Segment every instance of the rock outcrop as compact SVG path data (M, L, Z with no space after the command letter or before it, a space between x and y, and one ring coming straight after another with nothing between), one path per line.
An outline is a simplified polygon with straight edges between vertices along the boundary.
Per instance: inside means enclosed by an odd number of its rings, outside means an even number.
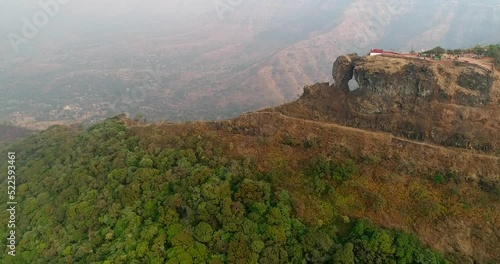
M476 67L468 66L464 67L451 61L440 63L423 62L418 60L410 59L402 59L378 57L372 57L360 60L354 66L354 77L360 85L361 89L369 91L377 95L394 97L397 96L414 97L434 99L442 103L451 103L466 106L484 106L491 103L491 94L495 78L493 74L489 71L480 67Z
M346 126L369 130L385 132L414 141L467 151L473 153L500 156L500 83L497 72L490 71L480 66L452 61L433 62L416 59L379 56L369 57L362 57L352 54L339 57L335 63L332 72L336 82L331 87L327 84L319 84L305 87L303 96L297 101L278 110L285 114L297 117L335 123ZM500 164L493 164L496 169L471 174L466 176L485 190L494 191L500 189ZM359 89L351 92L347 84L353 77L359 85Z
M337 122L354 127L384 131L416 140L425 141L446 146L477 150L488 153L500 153L500 141L498 131L500 131L499 85L495 73L481 67L452 61L432 62L415 59L377 56L360 58L353 54L339 57L335 63L332 71L335 82L336 95L332 100L331 111L325 114ZM349 91L347 84L353 77L359 85L359 90ZM341 100L342 94L347 98Z
M362 58L355 54L348 54L350 55L345 55L338 57L334 64L332 72L333 78L337 87L345 91L349 91L349 87L348 85L349 81L353 78L354 70L356 63Z

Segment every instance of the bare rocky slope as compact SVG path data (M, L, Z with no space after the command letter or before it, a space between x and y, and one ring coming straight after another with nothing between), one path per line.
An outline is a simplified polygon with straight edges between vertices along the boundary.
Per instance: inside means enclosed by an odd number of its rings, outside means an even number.
M500 126L500 84L497 72L477 65L453 61L433 62L407 58L381 57L359 57L353 54L339 57L334 65L333 74L336 84L331 86L327 83L306 87L303 96L295 102L276 109L290 115L320 119L360 128L387 132L413 140L423 141L449 147L453 147L497 155L500 153L500 138L498 134ZM350 84L360 88L351 92Z
M453 61L434 62L409 58L401 58L382 56L360 57L355 54L341 56L335 61L332 72L336 84L323 83L305 87L303 95L299 100L273 109L287 115L301 118L332 122L351 127L391 133L392 135L408 139L462 150L472 153L480 153L498 157L500 153L500 83L497 70L487 69L483 66ZM486 188L499 188L499 166L497 162L492 169L477 173L474 177L479 177ZM353 85L360 88L351 91Z

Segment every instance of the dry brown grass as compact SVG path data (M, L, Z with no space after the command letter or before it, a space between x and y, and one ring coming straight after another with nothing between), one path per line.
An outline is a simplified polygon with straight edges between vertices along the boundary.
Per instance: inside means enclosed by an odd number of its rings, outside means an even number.
M277 172L276 186L290 192L294 206L294 213L307 224L320 225L335 220L335 216L346 215L352 218L367 218L381 226L414 232L427 244L443 252L450 252L458 242L467 246L462 253L484 257L498 256L493 252L498 252L498 241L493 230L500 224L500 205L498 196L481 190L480 181L487 176L497 181L500 174L500 158L493 156L446 148L436 145L399 138L387 133L374 132L327 123L285 116L279 113L259 112L244 115L236 119L212 123L163 124L133 126L134 133L142 137L151 137L151 146L166 146L165 140L174 136L183 137L197 135L202 138L210 134L214 145L220 146L228 159L245 157L253 161L260 172ZM312 190L310 175L304 175L304 168L311 159L318 156L329 157L339 160L352 159L356 161L359 172L353 179L341 184L327 181L334 187L334 194L319 196ZM442 184L433 184L432 175L437 171L455 170L461 181ZM308 148L304 147L305 140L314 140L315 146ZM470 232L476 232L482 239L470 237ZM457 230L457 226L462 226L464 230Z

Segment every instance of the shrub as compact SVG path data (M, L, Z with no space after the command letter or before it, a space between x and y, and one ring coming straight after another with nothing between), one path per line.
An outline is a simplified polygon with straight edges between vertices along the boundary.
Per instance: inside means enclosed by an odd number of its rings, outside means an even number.
M288 135L284 137L282 141L282 144L290 146L294 146L295 144L294 140L293 139L293 138Z
M453 171L448 171L444 172L436 172L432 177L432 181L436 184L442 184L452 182L458 183L459 182L459 178L457 172Z

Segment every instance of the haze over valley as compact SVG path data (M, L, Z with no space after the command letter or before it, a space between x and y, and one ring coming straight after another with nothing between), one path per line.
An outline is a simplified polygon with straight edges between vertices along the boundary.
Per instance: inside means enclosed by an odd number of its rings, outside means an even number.
M348 1L337 0L291 1L125 1L71 1L60 8L28 43L19 44L17 54L6 36L0 42L0 94L3 102L0 108L1 119L22 126L40 129L61 122L92 122L121 113L143 116L149 120L210 120L234 117L244 112L282 103L298 98L304 85L331 80L331 63L341 54L354 52L365 54L373 47L402 51L427 49L440 45L449 48L460 48L500 42L500 25L498 1ZM5 36L14 33L22 36L23 18L32 21L33 16L45 10L35 1L20 1L8 0L0 18L0 35Z

